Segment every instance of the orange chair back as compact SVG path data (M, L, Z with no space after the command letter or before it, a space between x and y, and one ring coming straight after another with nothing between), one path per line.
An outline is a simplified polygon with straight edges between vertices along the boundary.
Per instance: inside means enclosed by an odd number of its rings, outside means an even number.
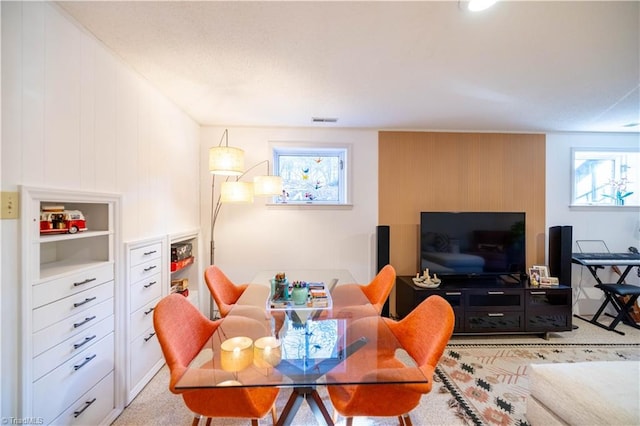
M431 375L443 353L453 331L455 320L454 312L450 304L443 297L432 295L422 302L404 318L397 322L388 321L389 326L405 349L423 371Z
M156 305L153 316L154 328L171 375L169 388L174 393L182 393L175 389L175 384L183 374L189 364L219 325L221 321L212 321L207 318L190 302L184 296L174 293L164 298Z
M368 285L363 286L362 290L369 300L371 304L375 306L378 312L381 312L384 304L390 293L395 283L396 275L396 271L392 265L385 265Z
M204 274L205 282L217 305L221 316L225 317L242 294L247 287L248 284L236 285L223 273L221 269L214 265L210 265L205 271Z

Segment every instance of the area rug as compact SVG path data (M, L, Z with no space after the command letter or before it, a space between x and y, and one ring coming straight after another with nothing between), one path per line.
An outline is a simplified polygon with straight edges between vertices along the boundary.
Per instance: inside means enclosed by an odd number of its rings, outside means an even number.
M497 345L484 345L450 344L445 351L436 371L437 380L442 382L442 391L451 393L450 407L458 411L457 415L470 424L482 425L529 426L525 415L526 403L529 393L529 383L528 376L530 364L583 362L587 361L640 360L640 344L569 344L551 345L537 344Z

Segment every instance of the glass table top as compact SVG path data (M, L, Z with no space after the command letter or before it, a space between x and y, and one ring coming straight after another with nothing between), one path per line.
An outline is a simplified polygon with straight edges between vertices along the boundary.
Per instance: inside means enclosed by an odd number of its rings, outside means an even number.
M396 351L402 350L402 346L386 323L371 306L363 295L355 291L346 291L339 302L334 300L333 309L298 309L294 306L284 309L269 309L266 300L269 296L269 288L264 294L263 286L249 285L246 291L257 293L247 295L246 301L258 294L262 299L261 306L237 304L201 349L176 385L178 389L223 387L227 386L260 387L268 386L291 387L339 384L421 383L428 381L421 370L413 365L407 365L395 356Z

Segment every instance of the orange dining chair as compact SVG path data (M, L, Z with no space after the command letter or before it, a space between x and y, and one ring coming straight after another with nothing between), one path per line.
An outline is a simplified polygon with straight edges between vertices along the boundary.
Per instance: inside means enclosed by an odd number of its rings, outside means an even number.
M211 266L207 267L204 273L205 282L220 312L220 316L224 318L228 314L249 284L242 284L236 285L223 273L221 269L214 265Z
M407 366L394 356L397 349L404 349L427 379L426 383L412 384L387 384L333 385L327 386L328 394L336 412L346 418L346 425L350 426L354 416L398 417L400 425L411 425L410 413L419 403L422 395L431 391L433 374L437 365L452 334L454 325L454 313L448 302L440 296L434 295L425 300L402 320L397 321L387 318L381 319L391 330L402 347L398 348L379 342L376 350L369 349L365 347L351 355L354 359L350 364L355 370L342 373L329 373L328 383L333 381L331 376L347 375L357 382L361 378L385 377L389 382L394 377L398 378L407 372ZM356 320L348 330L348 335L357 338L375 333L378 327L384 327L377 316ZM373 357L377 357L378 369L373 371L358 371L357 357Z
M190 363L219 326L223 326L225 320L210 321L190 302L182 295L172 294L160 300L154 311L154 326L162 351L170 372L169 390L173 393L182 395L185 405L195 414L192 425L197 425L202 417L207 417L207 426L213 417L222 418L242 418L251 419L251 425L258 425L258 421L271 411L273 423L276 422L275 402L280 389L274 387L236 387L185 389L176 389L176 383L182 377Z
M334 310L338 311L345 307L343 304L345 300L353 300L350 295L354 292L362 292L379 316L382 311L384 304L388 297L395 283L396 276L396 272L393 266L389 264L382 268L370 283L366 285L354 284L345 284L336 286L331 294L334 305Z

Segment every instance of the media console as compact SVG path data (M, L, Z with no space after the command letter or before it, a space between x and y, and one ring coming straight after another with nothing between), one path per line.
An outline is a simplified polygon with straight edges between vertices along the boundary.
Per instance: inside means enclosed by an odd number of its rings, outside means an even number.
M448 301L454 310L455 318L454 334L540 334L548 339L548 332L572 331L572 288L563 285L551 287L534 287L518 284L510 284L494 281L444 283L437 288L423 288L415 285L411 276L399 276L396 280L396 313L401 318L407 315L425 299L432 295L439 295Z

